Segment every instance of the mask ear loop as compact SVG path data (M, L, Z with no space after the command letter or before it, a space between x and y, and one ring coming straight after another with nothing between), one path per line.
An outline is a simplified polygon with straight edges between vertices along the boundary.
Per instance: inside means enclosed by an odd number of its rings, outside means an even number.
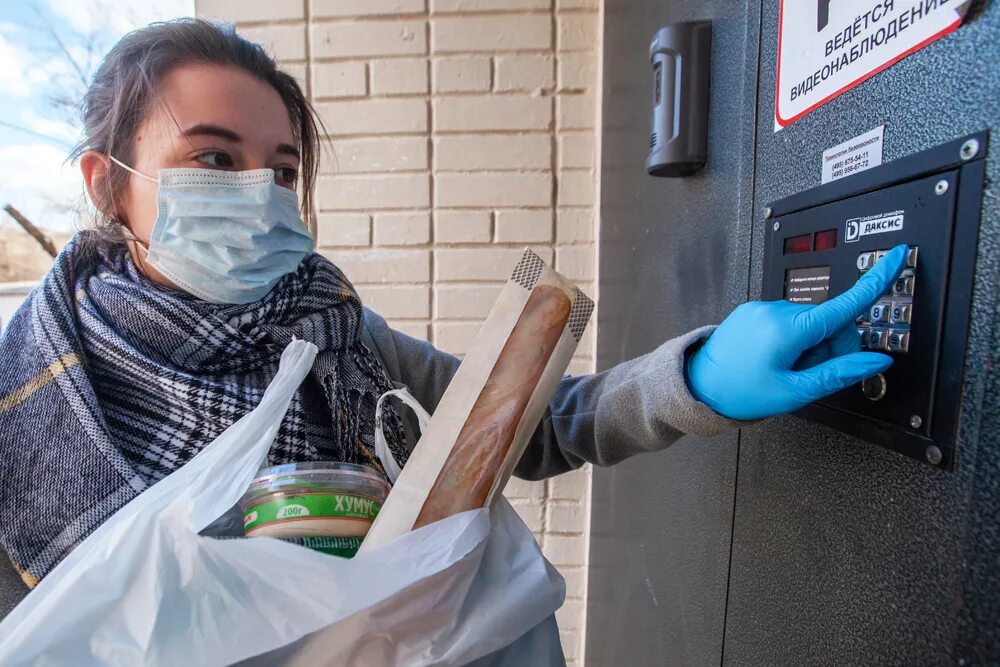
M159 183L159 179L154 178L142 173L119 160L109 153L106 156L117 165L135 175L154 183ZM120 223L128 233L124 240L134 243L143 250L148 258L149 252L148 243L138 239L126 225Z
M109 153L107 157L113 162L122 168L150 182L159 183L159 179L144 174L122 162Z

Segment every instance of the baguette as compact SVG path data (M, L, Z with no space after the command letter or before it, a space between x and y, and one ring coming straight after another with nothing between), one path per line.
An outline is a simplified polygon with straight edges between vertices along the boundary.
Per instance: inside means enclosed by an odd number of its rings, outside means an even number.
M484 507L497 478L503 471L507 456L530 400L557 345L569 319L572 302L563 290L551 285L539 284L534 287L484 386L463 426L447 459L425 501L414 525L414 529L464 511Z

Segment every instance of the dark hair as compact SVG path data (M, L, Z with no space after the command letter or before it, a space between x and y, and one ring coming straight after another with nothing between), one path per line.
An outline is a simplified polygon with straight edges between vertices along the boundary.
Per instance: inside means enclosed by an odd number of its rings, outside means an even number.
M127 34L114 46L101 63L80 105L85 136L70 154L74 160L90 150L112 155L129 165L134 163L134 139L140 125L149 115L157 99L157 85L170 71L181 65L198 62L238 67L272 86L279 94L288 110L295 139L301 153L300 179L303 215L309 227L315 231L313 199L314 186L319 166L322 124L295 78L279 69L274 59L259 45L240 36L232 26L194 18L184 18L152 24ZM94 204L98 210L92 237L114 243L122 243L126 238L115 211L115 203L127 184L130 173L114 165L102 180L94 184Z

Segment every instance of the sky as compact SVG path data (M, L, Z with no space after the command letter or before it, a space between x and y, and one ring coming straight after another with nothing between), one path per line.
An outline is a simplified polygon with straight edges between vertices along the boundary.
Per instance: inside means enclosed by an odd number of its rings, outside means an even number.
M153 21L194 14L193 0L5 0L0 3L0 208L10 203L37 225L57 233L73 231L82 202L83 188L78 165L67 161L70 150L80 137L79 113L69 103L78 101L100 60L124 33ZM7 226L14 223L0 210L0 224Z

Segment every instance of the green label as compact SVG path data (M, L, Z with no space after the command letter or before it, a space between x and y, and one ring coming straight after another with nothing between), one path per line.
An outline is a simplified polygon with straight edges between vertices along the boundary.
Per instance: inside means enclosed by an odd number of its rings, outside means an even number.
M347 558L353 558L359 549L364 538L360 537L301 537L299 538L280 538L286 541L331 555Z
M244 528L247 532L264 525L283 522L310 519L344 518L372 522L381 510L381 504L370 498L358 495L314 492L278 497L264 500L248 508L244 513Z

